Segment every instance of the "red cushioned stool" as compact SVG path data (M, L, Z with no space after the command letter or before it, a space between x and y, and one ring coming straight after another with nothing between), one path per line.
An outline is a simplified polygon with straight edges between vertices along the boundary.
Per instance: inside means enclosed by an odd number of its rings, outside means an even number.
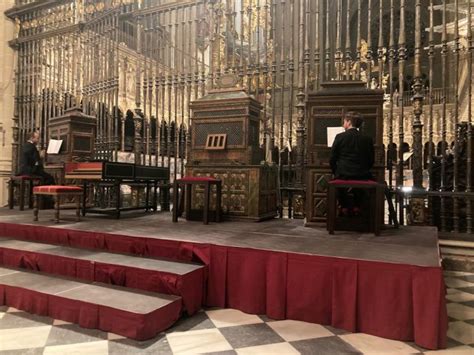
M14 204L15 198L14 193L15 187L19 187L18 199L19 210L24 211L25 197L27 191L28 193L28 207L31 208L33 207L33 186L41 184L41 178L27 175L19 175L10 177L8 189L9 195L9 199L8 204L10 209L14 209Z
M38 216L40 200L40 197L45 195L52 196L55 200L55 222L59 224L60 205L61 197L66 196L76 196L76 217L77 221L80 221L80 214L83 191L82 187L74 186L52 185L47 185L45 186L40 186L34 187L33 192L35 199L34 217L34 221L38 221Z
M384 191L385 185L376 182L371 180L333 180L329 182L327 194L327 228L329 234L333 234L336 227L337 213L337 202L336 193L338 188L346 188L363 189L368 190L371 197L370 199L369 214L369 222L368 231L372 232L376 235L379 235L382 223L380 210L384 208L383 204L384 200Z
M184 187L186 202L185 200L186 218L189 219L191 208L191 203L192 185L204 185L204 200L203 221L204 225L209 223L210 195L211 185L216 185L216 216L215 221L220 223L221 215L221 180L216 179L209 177L183 177L185 178L175 180L173 187L173 223L178 221L178 209L179 202L178 191L180 186Z

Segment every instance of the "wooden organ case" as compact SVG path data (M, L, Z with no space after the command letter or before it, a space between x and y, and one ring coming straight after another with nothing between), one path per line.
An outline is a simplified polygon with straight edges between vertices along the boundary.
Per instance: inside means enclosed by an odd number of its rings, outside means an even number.
M248 219L261 220L275 217L277 213L277 183L278 171L275 165L262 164L264 157L264 151L259 146L260 116L261 104L239 88L214 90L207 95L191 103L191 108L193 112L192 122L190 158L186 166L187 175L198 176L210 176L222 180L222 207L224 215L232 219ZM203 204L203 191L196 187L193 191L192 209L199 209Z
M67 162L84 161L91 160L93 157L95 136L97 121L95 117L84 114L79 108L72 108L65 111L64 115L52 118L49 124L49 138L63 140L59 154L52 155L48 156L48 162L54 164Z
M72 162L83 162L93 159L95 138L97 121L95 117L84 114L80 108L74 107L65 111L63 115L51 118L49 123L48 132L49 139L62 140L62 144L60 149L59 154L51 154L46 157L46 162L45 169L54 176L56 183L61 184L65 184L64 175L64 164Z
M332 179L332 175L329 163L330 159L331 148L327 146L327 127L341 127L345 112L356 111L363 115L364 121L362 132L372 137L375 145L375 162L373 170L373 174L380 183L384 181L383 118L383 90L368 90L365 83L358 81L323 82L321 91L309 93L306 104L308 135L307 147L306 192L306 223L325 223L326 219L327 205L326 197L328 182ZM382 210L379 218L384 218Z

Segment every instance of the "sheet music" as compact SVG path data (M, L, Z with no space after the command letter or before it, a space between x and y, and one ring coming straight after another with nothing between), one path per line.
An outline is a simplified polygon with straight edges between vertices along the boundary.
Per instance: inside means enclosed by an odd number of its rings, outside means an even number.
M48 145L47 154L58 154L60 150L63 140L59 140L51 139L50 140Z
M337 134L344 132L346 130L342 127L327 127L327 145L328 147L332 147L334 140Z
M404 162L408 161L408 160L413 154L413 152L404 152L403 155L403 160Z

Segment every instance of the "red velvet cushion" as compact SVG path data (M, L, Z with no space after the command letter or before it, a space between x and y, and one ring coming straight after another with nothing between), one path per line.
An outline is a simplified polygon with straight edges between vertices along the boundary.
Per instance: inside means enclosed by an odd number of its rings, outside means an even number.
M178 182L185 182L189 181L192 182L197 181L210 182L217 181L217 179L211 177L197 176L188 176L190 177L185 177L181 179L178 179Z
M40 186L34 187L33 192L36 193L46 193L50 192L55 193L60 193L65 192L63 193L72 192L82 192L82 187L74 186L53 185L43 185L45 186Z
M34 177L27 175L18 175L16 176L12 176L11 179L16 180L39 180L42 178L38 177Z
M343 185L347 184L356 185L376 185L377 183L376 181L370 180L348 180L336 179L329 182L329 183L333 185Z

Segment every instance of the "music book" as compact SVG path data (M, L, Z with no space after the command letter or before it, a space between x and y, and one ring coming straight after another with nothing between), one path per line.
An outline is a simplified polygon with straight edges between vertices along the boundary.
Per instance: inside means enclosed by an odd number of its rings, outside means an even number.
M58 154L60 150L63 140L50 139L47 150L47 154Z
M342 133L346 130L342 127L327 127L327 145L328 147L332 147L334 140L337 134Z

